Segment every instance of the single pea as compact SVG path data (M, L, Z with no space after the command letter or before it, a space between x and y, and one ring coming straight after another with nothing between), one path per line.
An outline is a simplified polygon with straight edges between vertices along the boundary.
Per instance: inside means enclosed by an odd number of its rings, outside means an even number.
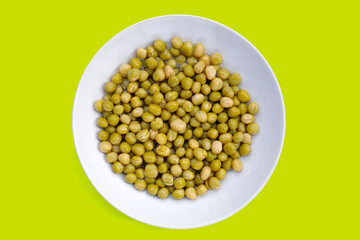
M136 137L134 133L130 132L128 132L125 136L125 141L131 145L136 143Z
M161 81L165 80L165 73L163 69L157 69L153 74L152 76L154 81Z
M145 61L146 66L150 69L154 69L156 68L158 64L155 58L151 57L149 59L148 57Z
M157 150L155 150L157 154L161 156L166 157L170 155L170 148L164 145L160 145L155 149Z
M198 121L203 123L207 121L207 113L204 111L200 111L196 112L195 117L197 121L198 119Z
M157 181L156 180L155 178L151 178L145 177L144 180L147 184L153 184Z
M199 185L204 183L204 180L202 180L200 175L198 172L195 176L194 180L195 184L195 185Z
M116 84L112 82L106 82L104 87L105 91L105 92L109 93L113 93L116 89Z
M135 173L135 169L136 170L134 165L130 164L129 164L125 166L124 169L124 173L126 174L131 173Z
M175 140L177 136L177 132L171 129L167 129L169 130L165 132L167 132L167 135L164 136L166 136L166 140L171 142Z
M155 104L159 104L162 100L163 102L164 97L162 93L160 92L155 92L152 98L152 102Z
M200 127L201 126L201 122L200 122L194 117L192 117L190 121L190 126L194 128Z
M183 177L179 177L175 179L174 182L174 187L177 189L181 189L185 187L185 179Z
M154 115L156 116L160 116L162 111L161 107L158 105L154 104L150 104L149 107L149 112Z
M144 172L145 176L149 178L156 178L158 175L158 169L156 165L152 163L147 163L149 164L146 164Z
M252 138L250 134L248 133L244 133L243 136L243 138L241 142L245 144L251 144L252 142Z
M194 179L195 175L193 172L189 170L185 170L182 175L183 175L184 179L187 180L192 180Z
M184 189L177 189L173 191L172 195L174 199L179 200L183 198L184 198L185 194L185 193Z
M203 94L199 93L197 94L196 94L192 97L191 102L195 105L197 106L198 105L202 104L204 102L205 98Z
M185 170L189 169L190 167L190 163L191 165L189 158L182 158L179 163L182 169Z
M180 55L180 50L175 48L176 47L171 47L169 50L170 54L174 57L176 57ZM175 69L176 64L174 67Z
M203 130L204 132L203 128L197 127L199 128L195 128L193 131L193 135L198 138L201 138L203 134Z
M133 58L130 59L129 64L132 68L136 68L140 69L142 65L142 63L140 59L138 58L133 57ZM144 50L146 51L145 48Z
M167 172L168 168L166 163L163 163L159 164L158 168L158 172L162 174Z
M218 136L218 130L217 130L213 128L212 128L208 131L207 136L211 139L216 139Z
M102 107L103 107L103 110L108 111L112 111L114 105L113 102L112 102L109 100L105 100Z
M228 115L230 118L234 118L240 115L240 109L234 106L228 109Z
M190 42L185 42L180 49L181 53L185 56L187 57L191 57L193 54L193 44Z
M212 189L218 189L220 187L220 183L219 179L215 177L211 177L208 181L209 187Z
M177 157L178 155L179 158L184 156L185 154L185 148L181 147L177 149L176 149L175 153Z
M241 78L239 74L238 73L234 73L230 76L229 81L230 85L232 85L236 86L240 84L241 82Z
M240 172L242 169L242 164L240 160L238 159L234 159L232 162L232 167L236 172Z
M194 187L189 187L185 190L185 194L187 198L191 200L195 200L197 197L197 193Z
M218 72L217 71L217 76L222 79L225 80L229 78L230 74L229 70L228 70L224 68L220 68Z
M131 146L126 142L121 142L120 147L120 151L123 153L130 153L131 149Z
M155 184L160 188L166 187L165 186L165 185L162 180L161 178L157 178Z
M106 131L103 130L99 131L97 136L100 141L107 141L109 137L109 133Z
M167 188L163 187L160 189L159 188L158 194L157 194L160 199L164 199L168 197L169 195L169 190Z
M210 164L210 166L211 170L215 172L219 170L221 167L221 161L219 160L213 160Z
M245 124L240 122L238 125L238 129L236 129L240 132L245 133L246 129Z
M259 128L258 124L254 123L249 123L251 124L247 125L246 129L247 131L250 135L254 135L258 132Z
M133 117L137 118L142 117L144 111L143 108L139 107L138 107L134 109L133 109L131 114L132 114Z
M255 119L254 115L250 114L245 114L241 116L241 122L245 124L250 124L254 122L255 120Z
M238 121L235 119L230 119L228 122L229 129L232 130L236 130L238 126Z
M218 114L222 113L224 109L223 108L219 103L215 103L212 108L213 113Z
M196 170L198 170L202 169L204 164L203 165L203 161L195 159L193 159L189 162L191 162L191 167Z
M193 95L193 93L189 90L182 90L180 93L180 97L184 99L188 99L192 97Z
M111 80L114 84L121 84L123 81L123 79L120 73L114 73L116 74L112 75Z
M145 181L141 179L137 179L134 184L135 188L140 191L144 191L145 190L147 185Z
M151 82L147 80L141 83L141 87L145 89L145 90L149 90L151 86Z
M115 104L119 104L121 102L120 95L116 93L115 93L111 96L111 100L110 98L111 102L113 102Z
M159 55L160 58L166 61L170 59L171 58L171 54L169 50L168 49L164 49L164 51L162 51Z
M222 168L220 168L215 174L216 178L218 178L220 180L224 179L226 175L226 170Z
M179 92L173 91L169 91L169 92L165 94L165 100L168 102L177 100L179 94L177 93Z
M170 87L175 87L180 83L180 79L176 76L172 76L168 79L168 83Z
M105 128L109 126L107 125L109 125L107 120L103 117L100 117L97 122L97 125L102 128Z
M203 195L207 192L207 188L204 184L200 184L196 189L197 195Z
M210 57L210 63L216 65L220 64L222 62L222 58L221 54L217 53L213 53Z
M157 185L153 184L149 184L147 187L147 191L150 195L155 196L158 194L159 188Z
M148 58L152 57L155 58L159 55L158 54L154 47L153 46L149 46L145 49L147 50L147 54Z
M157 130L163 127L164 124L162 119L159 117L156 118L152 121L150 125L151 127L151 129L156 130Z
M176 165L171 166L170 170L171 174L175 177L177 177L181 176L182 172L182 169L180 165L176 164ZM176 156L178 158L175 154L174 156Z
M120 143L122 139L121 135L118 133L112 133L110 136L109 140L111 144L116 145L120 144Z
M137 68L132 68L132 69L128 71L127 78L130 81L135 81L139 79L140 77L140 70Z
M193 80L192 78L187 77L182 80L181 81L181 87L186 90L190 90L192 86L194 81Z
M219 102L222 98L222 96L220 92L211 92L209 96L210 101L215 102Z
M236 148L234 144L232 143L226 143L224 146L224 150L226 154L231 155L235 153L236 152Z
M248 108L246 104L244 103L240 103L238 108L240 109L240 115L246 114L248 110Z
M141 131L137 132L135 137L137 141L138 140L140 142L144 143L145 142L149 139L150 135L150 133L148 129L142 129L144 130L139 130Z
M175 60L176 60L178 64L182 64L186 61L186 57L184 55L180 55L176 57ZM181 75L185 76L183 72L182 71L180 75L183 76Z
M178 135L174 141L174 146L176 147L180 147L184 145L184 138L185 137L181 136Z
M224 152L221 152L221 153L217 155L217 159L221 161L222 162L226 161L228 159L228 155Z
M126 92L125 92L121 94L120 98L122 103L126 103L130 102L131 98L131 94L130 94Z
M187 188L191 187L195 187L195 183L194 180L186 180L185 183L185 187Z
M117 161L118 154L114 152L108 152L106 155L106 161L109 163L113 163Z
M250 96L246 90L243 89L238 92L238 97L241 102L246 102L250 101Z
M194 70L193 65L192 67L189 63L189 65L186 65L183 70L184 74L189 77L193 77L195 73Z
M198 74L202 73L204 71L205 67L205 63L202 61L198 61L194 66L194 72ZM203 75L204 77L206 76L204 75Z
M177 110L179 106L178 102L176 101L171 101L166 104L166 108L169 112L173 113L173 112L177 111Z
M242 132L237 132L233 134L232 138L234 143L241 143L243 140L244 136Z
M181 39L182 38L177 37L173 37L171 41L172 45L174 48L179 49L182 47L183 43Z
M150 152L146 152L143 154L143 158L146 163L155 163L156 161L156 156L154 152L152 151L148 151Z
M215 78L211 81L210 86L211 90L214 91L218 91L222 89L223 87L223 80L219 78Z
M147 53L146 49L142 48L138 48L136 52L136 56L141 59L145 59L147 57Z
M103 112L104 110L103 111L103 106L104 100L99 100L94 103L95 110L99 112Z
M124 169L124 165L121 163L117 161L112 164L112 169L114 173L122 173Z
M168 173L164 173L163 175L162 173L162 179L163 183L167 186L173 186L174 180L172 175Z
M245 156L249 154L250 154L251 150L251 148L249 144L241 144L240 149L239 151L241 156Z
M142 156L144 154L145 150L144 145L139 143L135 144L132 147L132 151L135 155L140 156Z
M166 46L165 42L161 40L155 40L153 44L154 47L156 51L157 51L161 52L165 50Z
M132 156L130 160L131 164L132 164L136 167L138 167L143 163L143 159L139 156L133 156L133 158ZM143 170L142 167L141 170ZM139 176L138 178L140 178Z
M130 184L132 184L136 182L137 178L135 174L133 173L128 173L127 175L126 173L125 180L126 182Z
M255 114L257 113L259 108L257 103L253 102L252 102L250 103L249 103L248 107L248 111L249 113L254 115Z

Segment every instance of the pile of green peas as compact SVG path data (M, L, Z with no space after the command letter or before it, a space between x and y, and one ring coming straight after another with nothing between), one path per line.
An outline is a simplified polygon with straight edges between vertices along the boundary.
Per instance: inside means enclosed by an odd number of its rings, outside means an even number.
M258 111L258 104L250 101L250 94L245 90L240 88L241 78L238 73L232 73L221 66L222 57L219 53L207 54L202 43L183 42L178 36L171 39L171 47L167 49L166 42L156 39L150 47L136 49L136 56L130 59L129 63L120 65L118 72L113 75L110 81L105 83L105 97L95 102L95 109L102 114L96 123L101 129L97 136L100 141L100 151L106 154L106 161L111 164L114 173L124 173L126 182L134 185L137 190L142 191L146 190L151 195L164 199L171 194L174 199L188 198L192 200L206 193L208 189L219 189L220 180L224 179L227 171L233 169L238 172L242 170L242 163L239 158L250 154L252 139L259 129L254 116Z

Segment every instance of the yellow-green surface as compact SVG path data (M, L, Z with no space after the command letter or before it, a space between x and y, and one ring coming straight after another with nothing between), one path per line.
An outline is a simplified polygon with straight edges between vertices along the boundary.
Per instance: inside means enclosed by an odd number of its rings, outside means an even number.
M353 239L359 236L359 124L360 71L359 56L359 7L355 1L203 1L159 1L16 1L2 2L0 8L1 35L0 39L1 119L1 211L0 238L5 239L27 238L46 239L52 238L71 239L124 239L136 236L140 239L219 239L227 238L250 239ZM254 44L265 57L274 71L281 86L285 102L287 123L284 147L279 163L273 175L263 190L249 205L233 216L217 224L193 230L170 230L153 227L136 221L117 211L100 196L89 182L79 163L73 143L71 125L72 104L78 82L87 64L102 45L122 29L144 19L160 15L177 13L191 14L210 18L233 28Z

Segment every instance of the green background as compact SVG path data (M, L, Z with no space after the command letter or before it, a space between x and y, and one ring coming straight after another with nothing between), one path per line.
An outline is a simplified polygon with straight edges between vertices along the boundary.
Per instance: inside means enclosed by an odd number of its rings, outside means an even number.
M354 1L188 1L137 1L32 1L2 2L0 7L1 37L1 123L2 128L1 161L1 226L0 236L4 239L24 237L49 238L121 238L137 236L146 239L219 239L225 237L260 239L266 238L287 239L351 238L359 237L359 102L359 7ZM100 196L88 180L79 163L73 143L71 125L72 104L78 82L88 63L101 46L121 30L137 22L148 18L168 14L191 14L209 18L224 24L237 31L254 44L267 60L278 78L284 97L287 121L285 142L279 163L270 180L256 198L242 210L231 217L219 223L198 229L184 230L172 230L153 227L131 219L115 209Z

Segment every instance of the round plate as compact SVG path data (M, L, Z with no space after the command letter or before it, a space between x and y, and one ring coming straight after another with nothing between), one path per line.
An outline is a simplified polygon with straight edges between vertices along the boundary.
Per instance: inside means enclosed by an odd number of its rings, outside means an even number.
M227 27L214 21L196 16L182 15L168 15L149 19L133 25L120 32L106 43L95 55L84 72L77 89L74 102L72 123L74 140L77 153L84 171L95 188L110 204L123 213L139 221L159 227L180 229L193 228L209 225L220 221L236 213L250 202L264 186L273 172L279 158L283 143L285 131L285 113L283 100L280 88L273 72L264 58L254 46L238 33ZM98 150L99 144L97 137L98 128L96 124L99 115L94 109L94 102L104 96L103 86L117 70L120 64L125 63L134 55L136 48L150 46L155 39L161 39L169 42L173 36L180 36L184 41L201 42L209 53L218 52L223 56L223 65L232 72L238 72L242 77L241 87L245 89L250 93L251 99L259 104L259 111L256 115L256 121L260 127L259 133L253 137L252 153L245 157L241 157L244 169L240 172L230 171L222 181L220 189L212 190L192 201L187 199L175 200L170 197L164 200L149 195L146 191L142 192L135 190L134 186L125 183L123 174L113 174L110 164L106 163L104 155Z

